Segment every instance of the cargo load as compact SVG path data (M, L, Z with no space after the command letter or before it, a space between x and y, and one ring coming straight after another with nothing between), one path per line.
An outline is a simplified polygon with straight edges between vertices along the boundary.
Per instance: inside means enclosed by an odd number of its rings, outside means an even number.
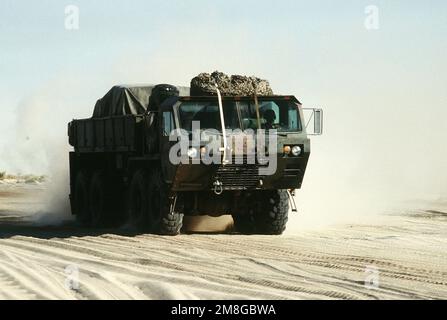
M216 71L210 74L206 73L202 73L192 79L191 84L191 96L212 96L216 95L216 84L224 97L225 96L250 96L256 94L266 96L272 96L273 92L268 81L252 76L251 77L238 75L229 76L221 72Z

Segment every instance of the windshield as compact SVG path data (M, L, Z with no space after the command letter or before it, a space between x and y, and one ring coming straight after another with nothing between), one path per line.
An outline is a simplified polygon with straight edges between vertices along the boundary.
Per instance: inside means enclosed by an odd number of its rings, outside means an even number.
M259 101L259 105L261 128L266 130L275 129L280 132L297 132L302 130L297 104L293 102L280 100L276 101ZM179 109L180 124L182 129L192 132L192 121L199 121L201 130L212 129L221 131L221 125L219 109L217 101L206 101L196 102L188 101L182 103ZM223 106L226 129L243 129L241 130L251 129L256 130L258 126L255 103L246 101L224 101Z

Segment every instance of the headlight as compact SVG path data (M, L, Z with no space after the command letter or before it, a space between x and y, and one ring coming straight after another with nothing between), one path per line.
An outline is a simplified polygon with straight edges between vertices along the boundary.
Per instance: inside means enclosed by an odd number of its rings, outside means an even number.
M298 156L300 155L302 151L300 147L299 146L296 146L292 147L292 148L291 152L293 156Z
M193 158L197 158L198 152L198 150L196 148L192 147L193 148L189 148L187 152L188 157Z

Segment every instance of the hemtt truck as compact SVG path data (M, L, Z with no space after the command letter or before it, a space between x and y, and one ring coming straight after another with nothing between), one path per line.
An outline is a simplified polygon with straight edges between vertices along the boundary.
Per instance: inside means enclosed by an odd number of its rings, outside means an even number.
M285 230L290 206L294 207L293 192L301 188L310 153L310 146L302 105L294 96L221 96L219 90L213 96L190 96L189 88L169 85L150 86L116 86L97 102L92 118L72 121L68 124L69 142L75 148L70 154L70 197L72 212L83 227L113 227L128 223L144 232L176 236L181 230L184 215L233 215L236 230L242 233L281 234ZM268 161L260 160L257 152L249 162L248 147L237 151L229 141L231 135L248 129L257 132L262 130L274 132L276 147L272 150L263 153L276 163L273 173L265 174L261 169L269 165ZM200 132L216 136L224 155L218 155L222 161L206 163L200 160L200 155L207 152L207 146L201 142L193 143L193 123L200 124ZM172 139L172 131L183 129L191 143L174 154L183 158L196 160L178 162L172 161L173 147L177 142ZM322 127L322 112L318 109L312 109L314 134L320 134ZM257 140L252 138L255 150L259 148Z

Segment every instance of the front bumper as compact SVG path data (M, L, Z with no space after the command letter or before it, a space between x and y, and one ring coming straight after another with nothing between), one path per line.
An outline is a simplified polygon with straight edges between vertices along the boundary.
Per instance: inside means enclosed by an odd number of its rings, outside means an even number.
M222 191L266 190L279 189L300 189L303 181L306 168L308 162L309 154L304 154L299 157L277 157L277 168L272 175L264 175L261 169L266 167L258 164L239 164L215 165L193 164L181 164L176 169L175 177L172 182L172 191L176 192L189 191L208 191L214 190L217 181L221 187Z

